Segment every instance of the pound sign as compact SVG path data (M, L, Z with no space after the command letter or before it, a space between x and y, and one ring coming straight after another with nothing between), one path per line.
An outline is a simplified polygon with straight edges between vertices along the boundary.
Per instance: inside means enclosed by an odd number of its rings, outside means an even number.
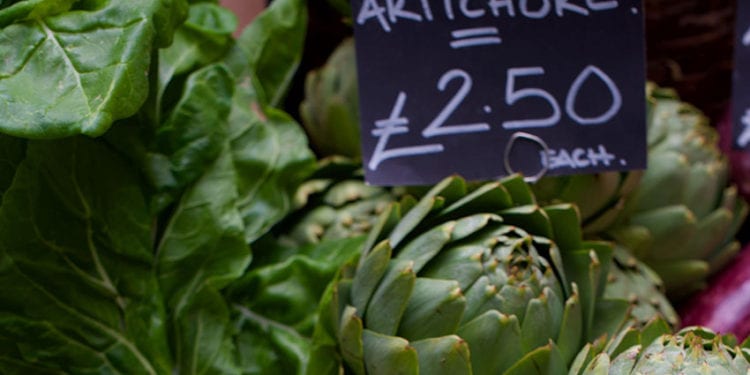
M409 121L408 118L402 116L403 109L407 96L404 92L400 92L389 117L386 119L377 120L375 124L377 128L371 131L372 135L379 138L371 159L367 165L370 170L376 170L380 163L388 159L442 152L444 148L442 144L434 144L386 149L388 141L392 135L408 133L409 131L408 125Z

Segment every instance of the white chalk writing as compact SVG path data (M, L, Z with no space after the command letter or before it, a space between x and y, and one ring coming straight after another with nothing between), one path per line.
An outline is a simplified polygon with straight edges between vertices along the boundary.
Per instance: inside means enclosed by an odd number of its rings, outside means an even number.
M402 115L403 110L407 97L406 93L400 92L389 117L375 122L376 128L370 133L374 136L379 138L374 152L368 164L369 170L376 170L381 162L393 158L419 155L442 152L444 148L442 144L436 144L386 149L387 143L392 135L400 134L404 134L409 132L408 124L410 120Z
M737 140L737 144L744 149L750 142L750 109L748 109L740 120L743 127L743 129L740 135Z
M588 16L595 12L608 11L619 7L619 2L615 0L539 0L535 1L525 0L489 0L481 6L477 5L470 7L469 0L444 0L442 6L438 5L435 10L442 11L441 15L448 21L456 20L459 16L466 19L478 19L490 17L497 18L506 16L513 18L520 16L528 19L539 20L554 16L562 18L569 15ZM400 21L421 22L432 22L437 18L429 1L425 0L420 0L416 6L413 0L407 9L407 0L363 0L357 14L356 23L363 25L370 21L376 21L385 32L392 32L392 26Z
M543 165L550 170L562 168L580 169L601 166L608 167L617 158L614 154L609 153L604 145L599 145L596 147L580 148L575 148L571 150L562 149L556 150L541 151L540 156Z

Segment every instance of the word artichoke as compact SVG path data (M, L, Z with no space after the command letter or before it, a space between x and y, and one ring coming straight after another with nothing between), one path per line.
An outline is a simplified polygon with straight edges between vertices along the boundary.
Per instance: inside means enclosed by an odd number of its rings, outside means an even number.
M583 344L601 332L594 330L593 319L606 278L606 266L610 264L612 249L606 243L582 242L578 213L573 205L559 205L540 208L521 176L512 177L470 189L460 178L449 178L435 186L418 201L407 198L388 207L370 233L360 258L344 266L322 299L319 319L313 340L314 347L308 369L309 374L351 373L356 374L498 374L563 373ZM614 304L609 311L615 317L622 304Z

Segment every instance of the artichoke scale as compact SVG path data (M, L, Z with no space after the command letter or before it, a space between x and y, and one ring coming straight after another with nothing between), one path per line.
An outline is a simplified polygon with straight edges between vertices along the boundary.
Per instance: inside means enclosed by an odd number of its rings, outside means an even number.
M402 318L398 330L398 335L410 341L414 341L439 336L449 335L455 332L460 324L467 302L456 280L450 280L430 279L421 277L416 280L413 292Z
M419 361L419 374L450 375L473 375L469 346L464 340L455 335L449 335L440 337L411 342L417 352Z
M367 375L419 375L419 364L417 352L405 339L390 335L381 334L365 328L363 333L364 361Z
M502 314L495 310L490 310L461 326L456 333L469 344L473 373L477 375L492 375L501 374L522 358L524 354L520 345L518 344L521 340L521 330L518 320L515 316L509 316Z
M400 322L412 293L417 278L413 268L413 261L393 261L388 266L388 268L380 283L373 294L367 306L364 316L365 325L372 331L387 335L395 335L398 329Z
M357 271L352 281L351 296L346 296L351 299L353 306L359 311L366 312L367 304L387 269L391 258L392 250L390 245L387 241L383 241L367 254L363 256Z

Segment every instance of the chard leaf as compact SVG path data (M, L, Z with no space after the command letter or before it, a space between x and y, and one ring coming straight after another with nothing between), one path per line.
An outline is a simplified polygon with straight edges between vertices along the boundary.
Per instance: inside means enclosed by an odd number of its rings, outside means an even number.
M22 0L0 10L0 27L4 27L11 23L23 20L45 17L55 15L69 10L73 3L79 0Z
M317 306L327 286L344 263L351 260L358 255L365 240L363 237L326 241L316 245L287 250L293 254L284 259L253 267L240 279L233 283L227 290L227 298L233 302L235 325L239 330L235 338L238 357L244 373L255 374L302 374L307 366L313 327L317 319ZM274 247L274 240L254 242L255 252L287 252Z
M237 28L237 18L232 12L215 4L209 3L198 3L190 6L187 20L175 33L173 42L170 47L160 50L158 66L158 85L155 100L157 104L155 122L159 124L165 91L176 75L187 73L194 69L214 63L224 57L233 44L232 33Z
M85 373L169 373L171 369L164 308L153 266L154 261L151 249L151 220L138 177L119 156L96 141L78 137L63 140L29 143L25 159L18 166L12 184L6 192L0 212L0 361L4 370L15 371Z
M0 51L0 115L4 120L0 125L0 131L16 136L32 138L54 138L80 134L95 136L103 134L113 122L136 114L148 95L148 74L152 53L156 47L170 44L174 30L184 19L187 9L186 0L146 0L110 1L79 1L69 11L51 16L34 17L33 11L0 30L0 41L4 47ZM6 12L27 2L20 2L1 11Z
M310 339L301 335L297 331L290 327L273 320L257 314L242 306L235 306L236 322L239 331L235 339L235 343L241 371L244 374L277 374L302 375L307 365L309 352L311 348Z
M228 135L226 123L232 107L232 99L234 88L234 81L225 68L220 65L210 65L190 75L185 85L184 94L165 122L158 127L155 136L154 151L149 153L147 165L162 168L162 171L151 171L152 182L158 192L154 199L154 208L158 210L170 203L187 186L199 178L211 165L219 155Z
M301 127L291 116L280 110L273 108L262 108L250 82L251 78L247 77L236 86L233 108L229 118L231 150L235 168L240 179L237 183L240 195L239 209L245 225L245 241L251 243L267 232L270 228L290 212L293 206L293 197L299 184L315 170L315 157L307 144L307 139Z
M173 318L173 324L177 366L180 373L188 374L222 372L217 369L226 366L226 357L232 352L226 349L230 339L228 306L219 293L226 284L240 276L249 263L251 256L249 248L244 240L242 219L237 208L238 194L236 182L238 178L232 165L231 154L225 150L202 177L185 193L164 234L158 252L158 270L160 283L168 302L169 311Z
M20 163L25 157L26 145L26 141L18 138L0 134L0 208L2 205L2 199L5 192L10 186L15 176L15 173Z
M256 79L261 102L276 107L280 106L288 90L302 57L308 19L307 14L307 0L274 0L242 33L237 42L237 46L227 61L233 73L238 77L248 74Z

